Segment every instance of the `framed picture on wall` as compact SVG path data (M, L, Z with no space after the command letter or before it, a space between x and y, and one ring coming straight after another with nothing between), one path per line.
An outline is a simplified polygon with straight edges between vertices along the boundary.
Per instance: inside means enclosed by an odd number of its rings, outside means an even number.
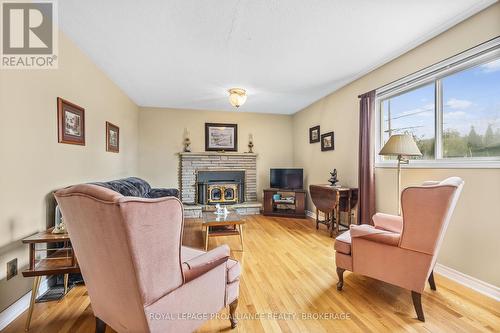
M120 141L119 132L119 127L109 122L106 122L106 151L111 152L118 153L119 151L119 139Z
M205 123L205 151L237 151L237 124L208 123Z
M57 99L58 121L58 142L62 143L80 145L85 145L85 109L59 97Z
M325 133L321 135L321 151L328 151L333 150L335 149L334 142L334 133L333 131L331 132Z
M309 128L309 142L311 143L315 143L320 142L320 125Z

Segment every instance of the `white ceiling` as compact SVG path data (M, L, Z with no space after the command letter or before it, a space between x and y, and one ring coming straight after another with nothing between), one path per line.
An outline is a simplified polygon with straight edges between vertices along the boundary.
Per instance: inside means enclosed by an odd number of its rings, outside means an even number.
M59 0L59 22L64 32L138 105L143 106L221 110L234 110L227 100L227 89L234 87L246 88L250 97L240 111L292 114L371 70L396 57L495 2L494 0L234 0L166 0L144 1L122 0Z

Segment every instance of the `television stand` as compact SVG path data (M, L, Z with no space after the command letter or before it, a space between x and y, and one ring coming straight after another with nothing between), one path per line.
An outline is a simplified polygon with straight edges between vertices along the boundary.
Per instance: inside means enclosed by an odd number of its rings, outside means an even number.
M290 189L264 189L264 208L263 215L268 216L293 217L294 218L305 218L305 203L306 191L302 189L288 190ZM273 199L276 194L281 195L280 199Z

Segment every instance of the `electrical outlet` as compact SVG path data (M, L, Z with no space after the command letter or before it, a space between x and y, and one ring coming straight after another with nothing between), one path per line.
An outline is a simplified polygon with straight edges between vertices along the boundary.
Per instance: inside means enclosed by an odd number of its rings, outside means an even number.
M7 263L7 280L11 279L12 278L18 274L18 265L17 258L16 258L8 262Z

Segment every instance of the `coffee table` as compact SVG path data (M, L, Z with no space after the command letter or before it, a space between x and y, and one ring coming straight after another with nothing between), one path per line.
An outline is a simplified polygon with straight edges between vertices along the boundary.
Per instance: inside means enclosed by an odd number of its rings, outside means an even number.
M203 219L202 226L205 230L205 252L208 248L209 237L226 236L235 235L239 235L241 244L241 251L243 251L243 225L246 223L242 216L235 212L230 212L226 215L218 215L212 212L205 212L201 215Z

